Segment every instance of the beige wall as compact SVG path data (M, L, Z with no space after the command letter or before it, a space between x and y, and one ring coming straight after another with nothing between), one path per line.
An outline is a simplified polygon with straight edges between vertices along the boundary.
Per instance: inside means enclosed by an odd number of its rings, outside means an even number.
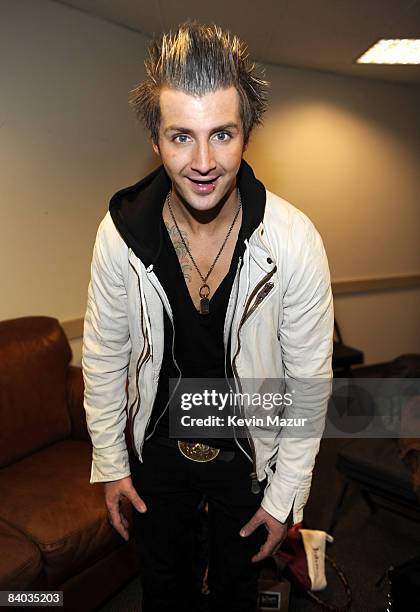
M1 84L0 145L0 199L2 210L0 258L2 286L1 290L0 319L32 314L47 314L65 320L84 316L91 254L98 223L106 212L108 200L115 190L137 180L140 175L155 164L151 150L127 105L127 93L142 76L144 41L140 36L48 0L20 0L2 4L0 23L0 80Z
M268 66L267 75L272 84L271 103L264 128L256 132L247 156L258 174L269 188L292 202L312 219L323 237L327 251L333 280L420 273L419 155L420 150L419 116L420 98L419 88L358 79L329 74ZM335 298L335 310L345 341L364 350L367 363L389 360L405 352L420 352L420 289L350 295Z
M63 321L84 316L91 253L97 226L114 191L141 178L156 162L146 139L127 107L127 92L142 76L142 63L146 41L142 36L47 0L5 3L0 24L0 66L1 84L0 149L1 255L2 299L0 303L0 319L31 314L49 314ZM334 280L420 272L418 195L419 132L416 111L420 103L419 89L315 72L267 66L267 76L272 81L271 104L264 127L255 133L246 156L267 187L294 203L311 217L324 238ZM337 297L335 310L346 341L364 350L369 363L391 359L404 352L420 351L420 290L410 290ZM75 363L80 362L80 339L72 342Z

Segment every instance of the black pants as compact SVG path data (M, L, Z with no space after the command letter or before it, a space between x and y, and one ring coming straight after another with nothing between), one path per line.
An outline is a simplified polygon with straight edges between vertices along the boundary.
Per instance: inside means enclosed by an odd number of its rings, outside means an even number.
M239 449L234 453L234 458L228 462L218 459L205 463L194 462L184 457L175 445L169 446L153 436L143 447L143 464L131 457L131 470L134 487L147 505L147 512L143 515L134 510L134 527L143 587L142 612L157 612L178 609L188 612L199 612L202 575L203 543L199 541L200 518L199 506L204 494L208 503L208 582L210 593L208 597L211 612L256 612L258 564L251 563L251 557L256 554L268 535L262 525L250 536L243 538L238 533L260 506L265 483L261 483L261 494L252 494L250 475L252 464Z

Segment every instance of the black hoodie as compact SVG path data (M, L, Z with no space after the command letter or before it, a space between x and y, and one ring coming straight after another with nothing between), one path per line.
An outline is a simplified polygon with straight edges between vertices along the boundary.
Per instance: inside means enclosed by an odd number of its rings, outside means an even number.
M171 182L162 165L134 185L123 189L117 192L110 201L109 210L115 225L125 242L142 261L146 267L156 262L162 245L161 220L163 206L167 195L171 187ZM242 227L244 238L249 237L262 220L264 214L266 195L264 185L255 176L252 169L243 159L237 177L237 184L241 193L242 205Z

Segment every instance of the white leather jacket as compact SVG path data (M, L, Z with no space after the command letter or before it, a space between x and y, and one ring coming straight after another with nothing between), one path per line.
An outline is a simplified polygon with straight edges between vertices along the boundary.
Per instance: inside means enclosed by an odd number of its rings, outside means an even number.
M285 379L287 388L297 380L322 379L327 382L321 393L298 394L292 406L284 409L283 417L306 417L324 425L330 389L333 324L333 306L328 263L321 238L309 219L291 204L267 191L263 221L247 241L244 255L240 258L227 309L224 328L225 354L230 330L231 332L230 358L236 383L241 390L252 379ZM150 264L146 267L122 238L108 212L99 227L94 248L85 320L82 364L85 384L85 405L88 427L93 445L91 483L118 480L131 474L124 433L128 418L137 452L141 460L144 434L152 412L164 350L163 308L172 316L169 301ZM319 437L289 437L281 427L269 438L251 435L252 459L257 480L268 478L261 507L284 523L292 511L293 523L300 522L309 493L313 468L320 441ZM276 463L274 475L271 467Z

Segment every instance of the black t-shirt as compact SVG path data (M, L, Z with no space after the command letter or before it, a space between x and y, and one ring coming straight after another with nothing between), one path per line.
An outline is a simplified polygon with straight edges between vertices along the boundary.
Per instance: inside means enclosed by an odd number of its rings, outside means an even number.
M154 266L154 270L168 298L172 311L175 331L174 354L183 378L212 378L225 379L225 355L223 338L224 324L228 302L240 257L245 249L244 240L250 237L262 219L263 209L253 209L242 201L242 222L228 273L224 278L210 299L210 312L206 315L200 314L195 307L188 290L178 258L162 217L161 219L162 247ZM164 308L164 352L156 396L150 421L146 433L146 438L154 429L154 434L169 438L169 408L165 410L169 397L169 379L178 379L179 374L172 357L172 324ZM210 445L222 448L237 447L233 437L202 440ZM227 377L233 378L229 357L226 361ZM226 380L224 391L228 393L229 387ZM230 354L230 338L227 352ZM211 287L211 275L208 281Z

